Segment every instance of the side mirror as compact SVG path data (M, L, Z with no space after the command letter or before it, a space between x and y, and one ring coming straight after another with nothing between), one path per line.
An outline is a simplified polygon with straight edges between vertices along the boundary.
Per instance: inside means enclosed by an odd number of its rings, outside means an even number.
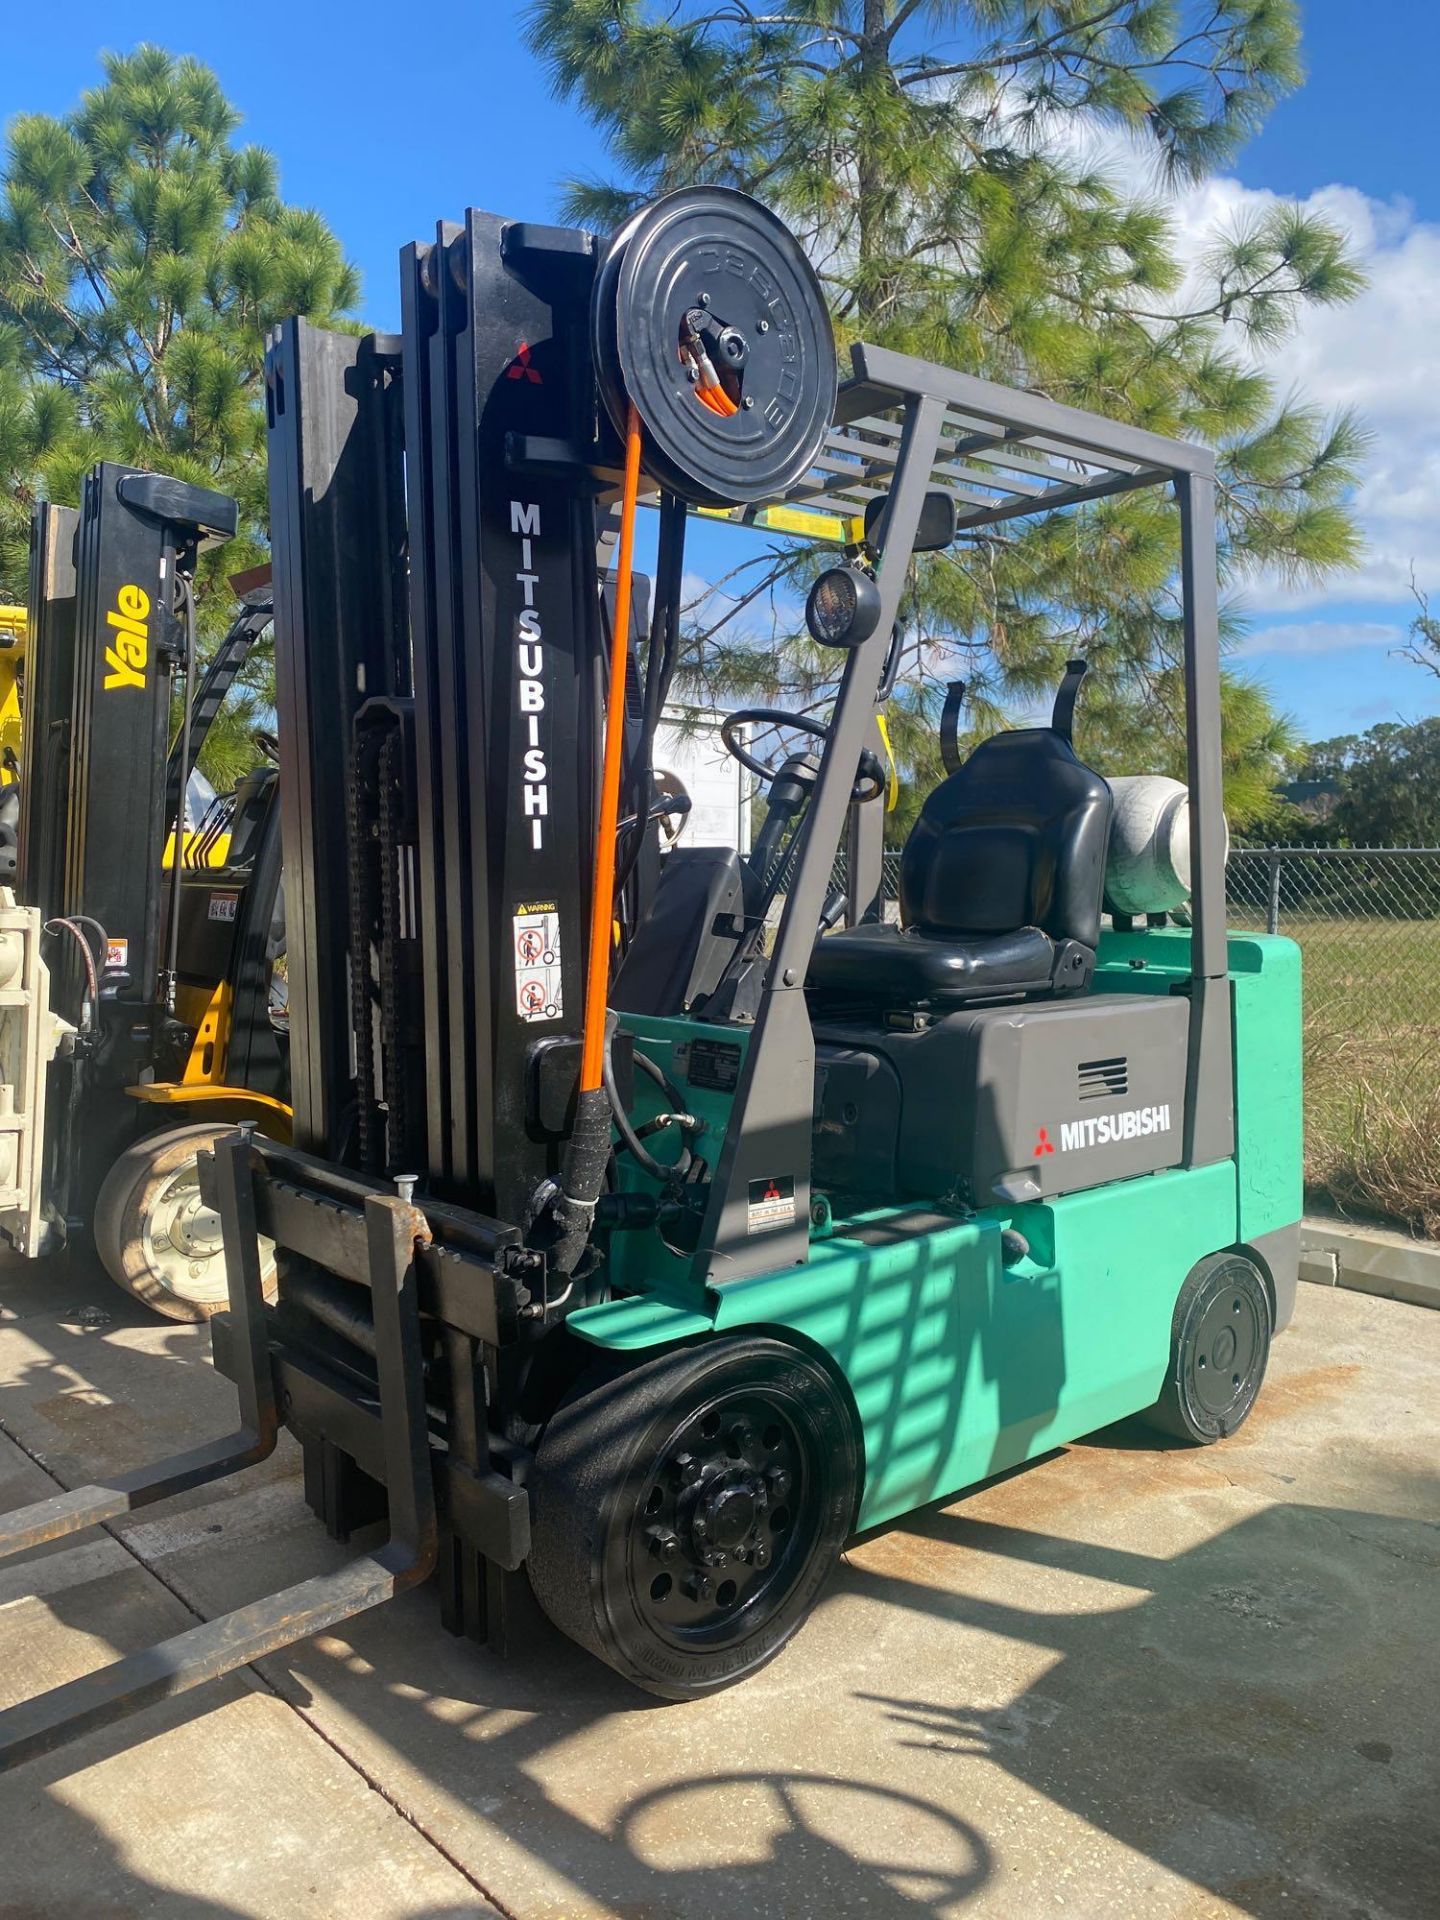
M957 504L953 495L945 488L931 488L926 494L913 547L916 552L938 551L948 547L956 537L958 518ZM864 544L873 550L876 546L879 528L890 498L887 493L868 501L864 513Z

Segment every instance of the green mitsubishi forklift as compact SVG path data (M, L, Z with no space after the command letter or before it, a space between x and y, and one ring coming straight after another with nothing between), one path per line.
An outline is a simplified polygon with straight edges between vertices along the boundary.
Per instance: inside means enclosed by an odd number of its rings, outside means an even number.
M0 1748L12 1762L433 1579L444 1626L502 1651L548 1622L643 1691L685 1700L753 1675L801 1628L846 1540L1131 1414L1196 1445L1222 1441L1247 1418L1294 1302L1301 1204L1299 960L1290 943L1226 930L1212 453L861 342L841 380L823 296L803 250L773 214L739 193L705 187L662 197L608 238L472 212L403 252L401 333L354 338L287 322L267 358L283 831L287 877L293 1141L237 1128L201 1164L222 1227L230 1306L212 1322L216 1364L236 1382L240 1420L225 1439L10 1516L6 1549L50 1539L248 1465L293 1433L317 1518L356 1551L342 1566L0 1714ZM1049 722L1000 732L961 757L926 800L902 856L898 922L877 912L883 770L871 747L899 660L898 615L913 555L1143 487L1173 503L1184 620L1187 780L1105 780L1077 754L1071 728L1085 663L1065 670ZM838 669L832 712L732 714L725 739L765 784L765 826L751 851L663 844L678 799L654 777L653 737L680 655L685 539L692 514L842 541L810 591L805 620ZM656 548L647 619L636 618L636 525L653 508Z

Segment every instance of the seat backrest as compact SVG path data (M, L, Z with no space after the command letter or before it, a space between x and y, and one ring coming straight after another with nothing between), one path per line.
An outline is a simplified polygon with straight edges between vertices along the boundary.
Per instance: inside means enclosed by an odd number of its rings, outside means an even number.
M983 743L929 795L907 841L900 866L901 922L923 932L954 935L1004 933L1026 926L1037 926L1054 940L1074 940L1093 950L1098 941L1112 802L1107 782L1079 760L1068 740L1052 726L1004 732Z

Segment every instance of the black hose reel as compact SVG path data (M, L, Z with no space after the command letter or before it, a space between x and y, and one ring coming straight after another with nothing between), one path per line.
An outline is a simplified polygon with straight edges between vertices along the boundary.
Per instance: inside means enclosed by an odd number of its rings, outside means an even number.
M804 250L779 219L756 201L730 188L702 187L669 193L631 217L611 238L597 273L591 312L593 360L606 412L623 439L631 401L643 427L644 469L659 486L695 505L726 508L777 500L814 464L833 416L838 381L834 339L823 291Z

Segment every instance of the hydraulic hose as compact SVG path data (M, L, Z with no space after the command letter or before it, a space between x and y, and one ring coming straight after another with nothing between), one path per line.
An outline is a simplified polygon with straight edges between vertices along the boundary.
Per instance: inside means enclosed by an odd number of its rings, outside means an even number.
M193 583L181 573L177 578L177 588L182 607L186 646L185 657L185 688L178 746L179 795L175 818L168 907L169 919L166 965L164 979L164 1000L167 1013L174 1013L181 920L183 859L189 776L189 748L193 713L196 659L196 621Z
M634 1055L635 1064L660 1086L666 1097L672 1119L681 1126L681 1151L675 1162L666 1164L651 1154L644 1144L642 1135L645 1130L636 1131L620 1098L614 1075L612 1033L607 1031L603 1068L603 1085L622 1144L645 1172L665 1185L683 1178L690 1169L692 1158L685 1136L685 1123L693 1118L684 1112L681 1096L657 1063L637 1050Z
M581 1096L602 1089L616 862L616 837L618 824L633 579L635 522L638 502L642 437L638 411L631 401L628 411L604 752L594 865L579 1090Z
M592 879L590 927L577 1098L573 1124L563 1158L559 1188L548 1206L552 1242L549 1251L552 1268L562 1276L573 1273L587 1246L611 1151L611 1102L604 1085L618 825L634 559L634 539L641 464L641 423L633 402L628 406L619 544L599 810Z

